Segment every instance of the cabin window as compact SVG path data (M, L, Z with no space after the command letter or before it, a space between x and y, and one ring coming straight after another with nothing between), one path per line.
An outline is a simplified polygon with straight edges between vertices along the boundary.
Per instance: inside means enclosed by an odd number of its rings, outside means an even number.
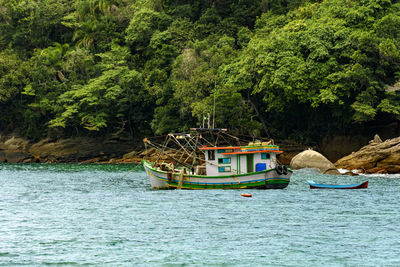
M218 158L218 164L230 164L231 162L231 158Z
M231 167L229 166L219 166L218 169L219 172L230 172L231 171Z
M270 159L271 157L269 153L261 153L261 159Z
M208 160L215 160L215 151L213 150L208 150Z
M225 153L226 152L225 149L218 149L217 152L220 153Z

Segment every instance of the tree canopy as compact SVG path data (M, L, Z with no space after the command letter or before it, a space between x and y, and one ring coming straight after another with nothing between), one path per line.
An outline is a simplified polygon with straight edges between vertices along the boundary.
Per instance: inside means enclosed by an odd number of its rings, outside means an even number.
M324 136L328 133L343 132L383 122L398 121L400 116L400 2L387 0L351 0L297 1L275 0L264 1L246 0L178 0L0 0L0 129L7 131L17 130L27 137L38 138L47 136L108 135L132 138L185 130L205 123L205 118L215 118L215 127L228 128L237 134L258 135L307 141Z

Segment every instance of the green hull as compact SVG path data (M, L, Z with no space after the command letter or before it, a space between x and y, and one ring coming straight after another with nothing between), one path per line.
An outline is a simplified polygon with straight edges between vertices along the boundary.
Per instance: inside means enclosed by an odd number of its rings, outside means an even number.
M221 185L203 184L199 185L185 184L185 182L182 186L182 189L216 189L282 189L287 187L289 183L288 181L278 180L274 180L276 181L265 181L250 183L233 184L229 185ZM168 182L168 186L172 189L176 189L178 187L178 183L174 182Z
M215 176L193 175L185 174L180 188L185 189L195 189L199 190L210 189L252 189L250 188L259 189L282 189L288 186L292 172L290 169L287 174L278 174L275 169L270 169L263 171L237 175ZM153 188L162 189L173 189L178 188L180 178L178 173L175 173L168 178L168 173L151 167L151 164L147 162L143 162L145 169Z

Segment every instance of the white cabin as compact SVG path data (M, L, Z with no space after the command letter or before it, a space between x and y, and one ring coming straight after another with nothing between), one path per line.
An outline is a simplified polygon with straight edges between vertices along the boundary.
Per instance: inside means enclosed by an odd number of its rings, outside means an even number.
M276 155L283 152L275 145L266 145L261 143L248 146L244 146L210 147L205 146L199 149L205 152L206 170L206 175L209 176L236 175L262 171L275 168L277 166Z

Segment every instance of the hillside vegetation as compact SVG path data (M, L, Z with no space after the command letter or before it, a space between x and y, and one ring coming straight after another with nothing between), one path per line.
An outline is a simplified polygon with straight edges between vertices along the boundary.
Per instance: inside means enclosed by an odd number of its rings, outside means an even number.
M0 130L9 132L17 130L23 135L33 139L48 136L64 137L75 136L116 136L129 138L187 130L191 127L201 125L205 117L215 117L215 126L227 128L238 134L270 136L308 141L330 133L345 132L355 128L362 129L372 124L396 121L400 115L399 79L400 75L400 2L385 0L328 0L324 1L252 0L74 0L0 0Z

